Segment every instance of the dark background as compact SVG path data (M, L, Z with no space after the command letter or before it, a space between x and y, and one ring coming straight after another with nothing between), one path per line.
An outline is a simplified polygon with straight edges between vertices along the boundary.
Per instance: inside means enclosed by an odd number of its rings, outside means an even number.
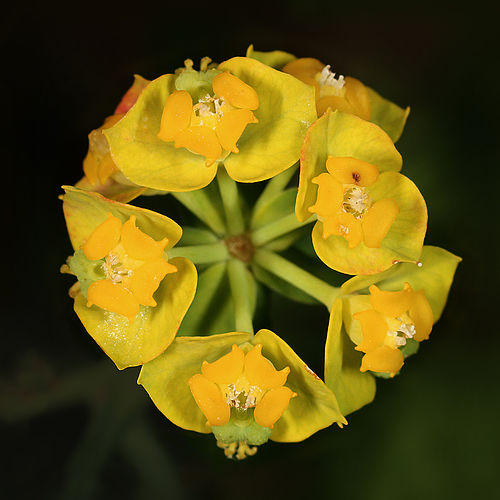
M311 1L261 4L253 2L173 5L107 2L22 4L1 13L2 83L3 234L2 327L0 398L1 449L3 456L1 498L131 498L213 499L248 498L448 499L498 497L499 440L498 353L498 165L498 9L476 1L464 8L436 3L355 4ZM180 430L166 420L135 382L138 370L117 371L79 324L66 291L73 281L57 271L71 251L59 200L60 186L78 181L90 131L111 114L136 72L149 79L174 70L189 56L196 62L206 54L217 61L244 54L250 42L259 50L283 49L299 56L315 56L338 71L358 78L398 104L413 107L404 135L397 145L404 158L403 172L417 184L427 201L430 217L426 243L443 247L462 257L445 312L428 341L395 380L380 381L375 402L350 417L346 429L329 428L298 444L267 443L256 456L241 463L226 460L211 437ZM318 373L322 372L322 350L328 315L320 308L304 306L289 308L283 298L270 296L273 314L267 326L285 337Z

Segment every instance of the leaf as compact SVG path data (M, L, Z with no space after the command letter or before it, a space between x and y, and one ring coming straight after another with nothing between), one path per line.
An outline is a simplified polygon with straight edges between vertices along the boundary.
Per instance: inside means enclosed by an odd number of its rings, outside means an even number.
M402 134L407 119L410 112L409 106L404 109L384 98L372 89L367 87L370 103L370 120L379 126L390 136L394 143L399 139Z
M342 307L343 303L342 299L338 299L333 306L331 311L325 348L325 382L336 396L342 414L347 415L370 403L374 399L376 390L375 380L371 374L360 372L362 353L354 350L354 345L346 334L343 328Z
M376 125L350 114L329 110L309 128L302 146L299 185L295 210L299 221L304 221L312 215L308 210L316 201L318 186L312 183L313 178L327 171L325 165L329 155L336 157L353 157L367 162L377 166L380 172L393 171L400 171L402 164L402 159L389 136L382 129Z
M354 248L349 248L347 240L341 236L332 235L326 239L323 238L323 223L318 221L315 225L312 235L313 244L317 255L326 264L333 269L340 272L353 275L358 274L362 275L379 273L389 268L396 262L416 262L420 256L427 227L427 210L425 201L414 183L406 177L396 172L385 172L380 175L378 180L366 190L374 201L390 198L396 201L400 211L386 236L383 240L380 248L369 248L362 242Z

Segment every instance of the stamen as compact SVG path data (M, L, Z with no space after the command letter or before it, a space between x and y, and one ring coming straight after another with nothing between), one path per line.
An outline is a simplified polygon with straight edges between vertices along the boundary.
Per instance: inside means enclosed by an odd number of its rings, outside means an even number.
M326 65L321 72L318 79L319 86L328 86L333 87L337 90L341 90L345 84L345 80L343 75L339 75L339 77L335 79L335 74L330 70L331 66L330 65Z
M347 213L351 213L355 218L359 219L366 212L369 207L370 203L370 199L368 195L363 188L359 187L355 187L348 189L344 195L343 210Z

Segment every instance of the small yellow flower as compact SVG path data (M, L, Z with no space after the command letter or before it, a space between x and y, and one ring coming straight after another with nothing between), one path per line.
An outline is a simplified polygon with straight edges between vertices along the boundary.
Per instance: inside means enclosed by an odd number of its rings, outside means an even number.
M235 343L230 353L211 363L204 361L201 367L201 374L196 374L190 378L188 382L195 401L207 419L207 424L211 426L219 426L226 425L231 417L231 407L244 413L249 409L253 409L253 418L258 425L271 429L287 408L291 398L298 395L284 385L290 371L289 367L277 371L269 360L261 354L262 344L258 344L245 354Z
M334 157L330 155L326 163L327 172L313 178L312 182L318 185L318 191L316 203L308 209L311 213L316 213L323 224L323 238L327 239L331 235L341 236L347 240L349 248L354 248L362 242L369 248L379 248L383 240L387 234L399 212L399 208L395 200L388 198L380 199L374 202L366 189L377 181L379 174L378 168L374 165L352 157Z
M419 342L427 339L432 329L433 321L433 315L432 310L423 290L415 292L409 284L405 283L403 290L393 292L380 290L376 285L369 286L371 309L364 310L354 314L353 318L360 322L363 335L362 341L355 349L364 353L361 365L361 371L385 372L394 375L399 371L405 361L401 349L411 339Z
M239 153L237 142L248 124L259 122L252 111L259 107L259 97L253 88L227 71L214 76L212 83L213 95L207 94L201 97L194 105L190 93L185 90L177 90L168 96L164 106L158 138L167 142L174 141L175 148L185 148L194 153L205 156L207 166L211 165L220 158L227 156L230 152Z
M325 65L320 61L314 58L299 58L290 62L283 67L282 71L292 75L315 88L316 101L316 105L318 116L321 116L328 108L341 111L355 115L369 122L371 113L370 106L370 100L367 88L357 79L340 75L336 78L336 74L331 71L330 65Z
M118 218L108 213L108 218L95 229L82 247L85 257L92 261L104 260L103 266L105 279L95 281L89 286L87 306L97 305L103 309L120 314L127 317L131 323L134 317L139 311L140 304L147 306L156 306L153 295L166 274L178 271L176 267L168 263L164 257L164 249L168 242L167 237L160 241L156 241L135 226L136 217L132 214L124 225Z

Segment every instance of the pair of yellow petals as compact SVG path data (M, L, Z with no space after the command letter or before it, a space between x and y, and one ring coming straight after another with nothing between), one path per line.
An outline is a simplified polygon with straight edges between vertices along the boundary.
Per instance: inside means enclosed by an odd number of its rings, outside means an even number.
M246 355L241 348L234 344L230 353L211 363L205 361L201 368L201 374L197 374L191 377L188 382L193 396L198 406L207 419L207 424L211 426L220 426L228 423L231 416L231 406L239 407L244 410L254 407L254 418L256 423L264 427L271 428L287 408L290 400L297 395L284 385L291 370L287 367L279 371L275 369L271 362L261 354L262 344L257 344Z
M235 76L228 72L223 72L214 77L212 84L214 95L207 100L201 99L194 107L191 95L186 90L177 90L168 96L163 110L158 138L167 142L174 141L175 148L185 148L196 154L205 155L207 167L211 165L223 155L223 151L238 153L237 142L248 124L259 122L252 111L259 107L259 98L254 89Z
M394 292L382 291L375 285L370 285L370 303L373 308L353 314L354 319L360 321L364 340L355 349L365 353L362 359L361 371L387 372L393 375L400 370L404 362L404 356L395 340L394 333L402 323L410 326L412 330L412 338L419 342L427 339L432 329L433 321L433 315L432 310L423 290L415 292L409 284L405 283L403 290Z
M347 240L349 248L354 248L362 242L369 248L379 248L399 213L399 207L393 199L387 198L379 200L372 204L365 188L371 186L377 181L379 174L378 168L374 165L352 157L335 157L329 156L326 165L328 173L323 173L311 180L318 185L318 191L316 203L309 207L309 211L318 215L323 222L323 238L327 239L330 235L341 236Z
M283 67L282 71L290 74L307 84L312 85L315 89L316 105L318 116L321 116L329 108L355 115L365 120L369 121L371 116L371 109L369 96L367 88L357 79L350 77L345 77L344 85L340 88L326 84L321 84L322 78L322 74L326 67L322 62L314 58L299 58L290 62Z
M168 242L167 237L160 241L156 241L136 227L136 217L132 215L124 225L118 218L108 213L108 218L95 229L81 248L88 259L96 261L104 259L105 279L93 282L88 289L88 307L95 305L105 310L123 315L131 321L139 311L141 304L147 306L157 306L153 296L166 274L176 272L177 268L166 261L164 257L164 250Z

